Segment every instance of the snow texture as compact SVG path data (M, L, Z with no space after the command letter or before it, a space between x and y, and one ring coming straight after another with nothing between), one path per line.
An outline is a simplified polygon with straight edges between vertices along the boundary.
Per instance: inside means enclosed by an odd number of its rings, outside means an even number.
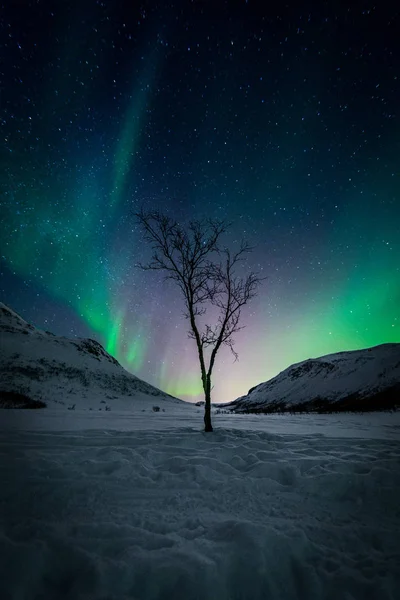
M400 344L391 343L361 350L342 352L304 361L291 366L269 381L262 383L251 389L247 395L239 398L225 407L238 412L264 410L272 411L285 410L372 410L400 406Z
M174 405L173 414L147 412L141 415L57 410L2 410L0 424L0 599L4 600L43 600L59 598L75 600L292 600L297 599L396 600L400 586L400 471L400 414L336 415L214 415L215 432L209 435L198 430L203 409L194 407L190 414Z
M143 381L127 371L95 340L87 339L70 339L39 330L25 321L16 313L0 302L0 360L1 392L21 393L34 400L41 400L53 408L82 408L94 410L122 409L134 406L138 409L161 403L163 407L177 404L185 406L186 404Z

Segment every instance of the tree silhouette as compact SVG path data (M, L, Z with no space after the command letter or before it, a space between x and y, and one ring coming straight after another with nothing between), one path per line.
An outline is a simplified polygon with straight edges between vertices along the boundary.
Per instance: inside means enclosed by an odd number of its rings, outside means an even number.
M205 406L204 423L206 432L212 432L211 413L211 379L217 353L222 346L228 346L236 359L238 355L234 348L234 334L244 327L239 325L242 309L257 293L258 287L263 278L252 272L243 277L237 275L237 267L253 249L243 241L236 253L220 245L220 238L230 228L226 222L215 219L192 220L185 228L175 220L159 211L146 211L142 209L136 216L143 229L145 238L152 248L153 254L149 264L138 266L145 270L157 270L165 272L165 279L170 279L177 285L183 296L185 308L184 314L190 324L189 337L195 340L198 352L202 383L205 396ZM210 307L215 307L218 312L215 323L202 325L198 323Z

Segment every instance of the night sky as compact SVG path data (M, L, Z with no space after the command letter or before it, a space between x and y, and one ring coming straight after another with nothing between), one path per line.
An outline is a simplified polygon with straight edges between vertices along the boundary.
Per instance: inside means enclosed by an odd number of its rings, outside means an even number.
M228 349L221 351L215 368L213 401L230 401L295 362L327 353L400 341L400 21L397 3L319 2L189 1L176 2L11 0L1 3L0 126L1 260L0 299L38 327L66 336L88 336L98 340L130 371L167 392L192 401L202 396L195 344L187 338L179 294L156 273L139 271L134 265L150 256L133 215L141 206L163 210L180 221L206 216L229 219L233 225L225 241L234 247L243 236L256 247L247 264L267 277L257 298L243 313L244 330L236 335L239 361L235 363Z

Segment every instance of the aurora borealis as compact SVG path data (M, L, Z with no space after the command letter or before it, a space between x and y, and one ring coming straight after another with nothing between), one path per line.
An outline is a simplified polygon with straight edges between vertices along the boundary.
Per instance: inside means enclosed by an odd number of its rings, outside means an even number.
M230 401L296 361L332 352L400 341L400 18L389 3L372 4L321 2L278 4L247 1L218 2L22 1L2 4L1 35L1 224L1 300L39 327L61 335L94 337L130 371L171 394L193 401L202 396L195 346L189 339L178 292L153 273L142 272L134 266L149 255L132 213L142 205L163 210L180 220L210 216L233 222L227 244L245 237L255 248L248 265L268 278L242 318L246 328L237 335L238 363L226 348L218 357L214 377L213 401Z

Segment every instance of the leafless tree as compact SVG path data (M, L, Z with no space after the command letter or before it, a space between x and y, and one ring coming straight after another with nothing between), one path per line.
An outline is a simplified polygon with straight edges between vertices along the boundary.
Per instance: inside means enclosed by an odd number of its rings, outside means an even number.
M230 226L226 222L214 219L193 220L185 227L173 219L159 211L146 211L142 209L136 216L143 229L146 241L151 245L153 252L151 259L147 265L139 264L142 269L164 271L166 279L172 280L182 292L185 308L184 314L190 323L189 337L195 340L199 358L202 384L205 396L205 406L204 423L206 432L212 432L211 413L211 379L217 353L223 345L228 346L237 360L238 356L234 348L234 334L244 327L239 326L242 308L257 294L257 290L262 278L252 271L244 277L238 276L237 268L252 249L247 243L243 242L235 253L221 246L220 239ZM210 307L214 307L218 314L214 325L208 324L201 326L199 322Z

